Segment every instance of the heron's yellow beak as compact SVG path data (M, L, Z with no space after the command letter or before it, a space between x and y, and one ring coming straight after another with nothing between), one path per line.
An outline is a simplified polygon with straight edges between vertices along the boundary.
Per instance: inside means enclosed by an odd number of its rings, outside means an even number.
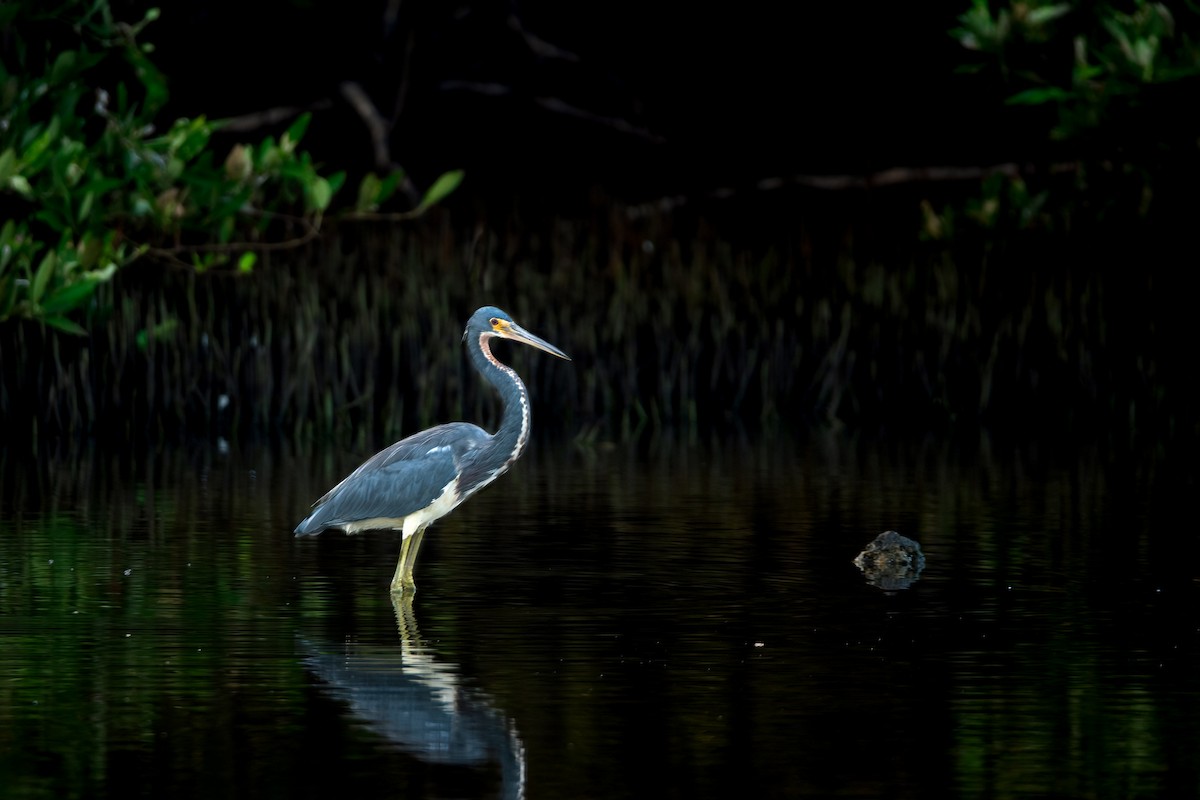
M572 360L564 352L543 339L530 333L515 323L500 319L495 319L492 325L493 331L500 337L523 343L544 351L565 360Z

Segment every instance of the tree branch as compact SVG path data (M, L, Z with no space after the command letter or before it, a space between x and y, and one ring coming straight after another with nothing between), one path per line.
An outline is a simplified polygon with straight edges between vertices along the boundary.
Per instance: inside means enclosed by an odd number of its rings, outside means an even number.
M865 175L799 175L761 179L748 189L724 187L690 195L667 196L651 202L629 207L626 212L630 218L640 218L656 213L667 212L699 199L727 199L747 191L772 191L794 186L806 187L826 191L859 191L908 184L979 180L998 174L1013 177L1043 172L1052 175L1076 172L1079 166L1072 162L1051 164L1040 169L1034 166L1008 162L984 167L935 166L931 167L896 167Z

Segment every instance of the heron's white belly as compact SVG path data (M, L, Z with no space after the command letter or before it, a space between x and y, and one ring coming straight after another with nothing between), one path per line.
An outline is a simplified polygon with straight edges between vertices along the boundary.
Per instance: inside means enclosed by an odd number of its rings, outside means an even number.
M431 504L404 517L377 517L350 522L340 526L349 535L371 530L402 530L405 539L453 510L463 499L456 490L456 479L449 482Z
M456 489L457 477L446 485L436 500L428 506L410 514L403 521L403 538L407 538L436 520L446 515L460 503L460 497Z

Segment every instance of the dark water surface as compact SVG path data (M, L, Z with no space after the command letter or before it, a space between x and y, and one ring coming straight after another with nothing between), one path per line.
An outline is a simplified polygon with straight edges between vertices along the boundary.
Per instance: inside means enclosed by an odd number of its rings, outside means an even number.
M796 441L594 450L543 442L506 476L430 530L418 564L416 600L394 605L387 590L399 542L391 533L297 541L289 533L310 503L368 453L192 448L118 459L92 450L31 460L0 451L0 798L429 797L1200 797L1200 565L1194 516L1179 513L1195 498L1196 481L1155 457L1088 446L1065 451L988 442L864 443L831 435ZM889 593L867 583L851 561L870 539L890 528L921 542L928 563L911 589Z

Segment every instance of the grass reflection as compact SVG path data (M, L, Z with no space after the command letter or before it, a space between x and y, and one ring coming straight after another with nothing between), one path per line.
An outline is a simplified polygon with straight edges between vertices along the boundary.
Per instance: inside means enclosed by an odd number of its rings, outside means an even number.
M122 794L184 797L427 794L456 783L359 717L352 698L375 667L435 703L438 684L466 703L480 699L521 733L530 797L879 795L918 796L1191 796L1200 768L1200 627L1194 534L1181 526L1188 478L1149 458L1087 446L1068 451L992 440L869 441L830 433L761 445L738 441L653 440L628 449L543 441L505 479L432 529L408 635L386 589L399 541L387 534L296 541L289 533L313 496L358 462L362 452L269 448L226 453L205 448L115 457L96 451L48 455L35 463L0 455L0 797L79 797ZM928 564L911 590L888 595L867 584L851 560L877 534L891 528L920 542ZM331 671L359 661L339 693L315 678L297 641L315 642ZM491 766L463 785L465 796L494 794Z

